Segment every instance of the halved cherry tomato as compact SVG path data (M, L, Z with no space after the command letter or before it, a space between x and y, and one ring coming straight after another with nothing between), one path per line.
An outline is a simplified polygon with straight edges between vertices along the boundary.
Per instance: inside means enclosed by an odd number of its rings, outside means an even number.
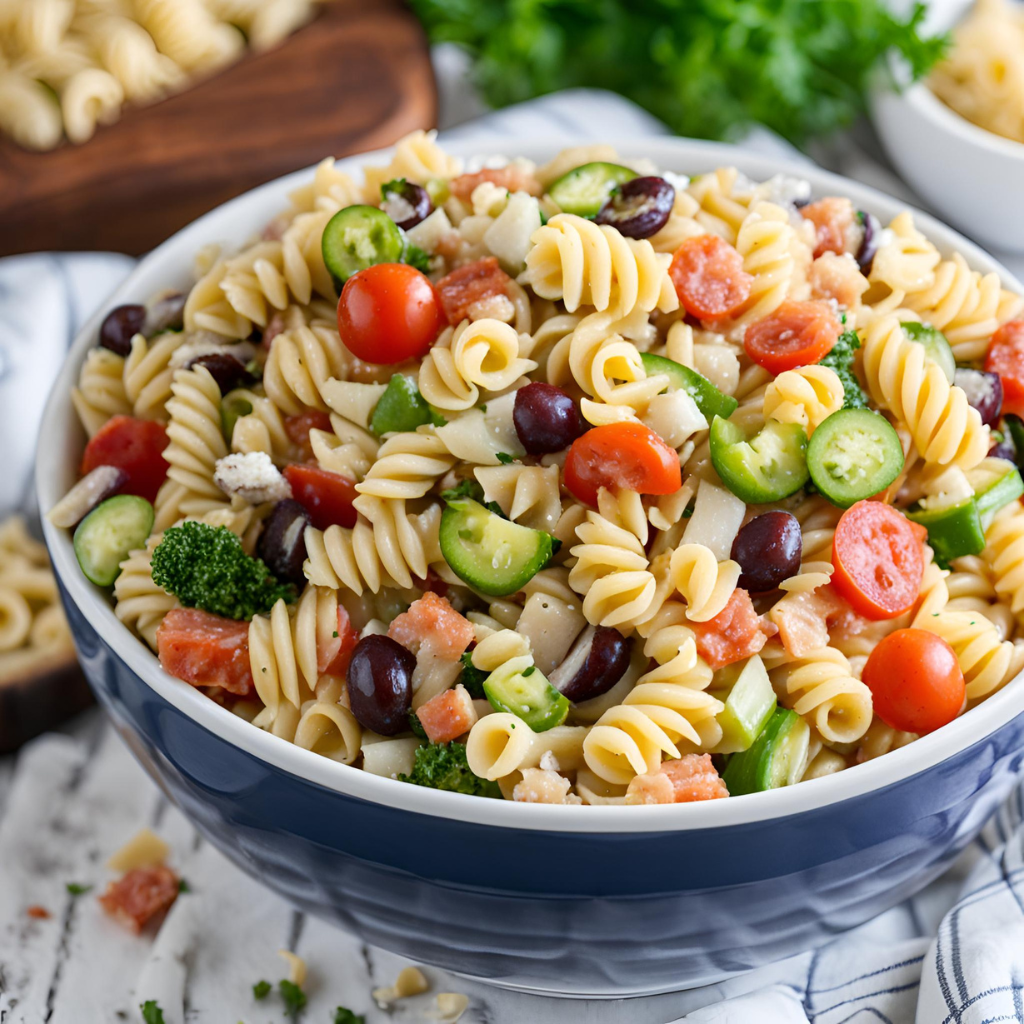
M965 680L955 653L946 640L922 629L908 628L897 630L882 639L872 652L863 668L862 679L872 692L875 713L893 729L917 733L930 733L956 718L965 704Z
M1004 396L1003 412L1013 412L1019 415L1024 411L1024 320L1013 320L1002 325L993 335L986 355L984 367L986 371L997 373L1000 377L1002 383Z
M345 676L352 652L358 640L358 633L352 626L348 612L342 605L338 606L338 628L328 643L318 646L318 672L323 675Z
M742 257L735 248L716 235L706 234L686 240L675 252L669 271L679 300L688 313L702 319L718 319L731 315L749 298L754 278L744 271Z
M496 257L486 257L455 269L438 282L437 289L449 324L455 326L468 316L470 308L476 303L497 295L508 295L508 287L512 282L508 274L502 270Z
M744 347L751 359L775 375L793 368L818 362L833 348L841 332L841 323L830 306L822 302L786 300L774 312L750 325L745 332Z
M919 594L924 568L923 545L927 532L890 506L871 500L861 500L844 512L836 528L833 543L833 561L836 568L831 583L856 612L871 620L893 619L911 609Z
M136 495L153 503L167 475L168 465L161 455L168 443L167 433L163 425L158 422L120 415L110 419L90 440L84 452L81 470L83 476L100 466L107 465L121 469L128 477L116 493Z
M699 655L715 670L758 653L767 641L769 631L774 632L774 627L758 615L746 590L737 588L721 612L709 621L687 623L688 627L693 630Z
M640 423L619 423L593 428L574 441L567 456L564 471L565 485L574 496L583 503L596 507L598 490L602 486L614 491L629 490L647 494L673 494L681 485L681 471L677 453L656 433Z
M363 361L378 364L395 364L425 355L446 323L437 291L426 276L414 268L405 264L381 263L357 272L346 281L338 304L338 328L342 340L350 351Z
M219 686L231 693L243 697L251 696L255 690L250 664L248 644L249 624L228 619L197 609L178 608L167 612L156 633L158 655L161 665L166 672L195 686Z
M315 466L291 464L284 468L283 474L291 487L294 499L300 503L310 515L313 526L323 531L333 524L349 528L356 524L357 515L352 503L357 496L354 482L348 478Z
M312 450L309 439L309 433L312 428L330 432L332 428L329 414L320 410L310 409L300 414L285 417L284 422L285 431L292 442L302 453L304 458L312 460Z

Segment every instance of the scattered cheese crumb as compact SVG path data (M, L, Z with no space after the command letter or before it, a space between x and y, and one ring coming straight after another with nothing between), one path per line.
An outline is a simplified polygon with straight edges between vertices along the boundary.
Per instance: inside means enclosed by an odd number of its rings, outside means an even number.
M414 966L406 966L399 974L393 986L374 989L372 993L372 997L382 1009L386 1009L390 1004L400 999L406 998L424 993L429 989L429 983L421 970Z
M112 855L107 862L107 867L111 870L123 874L139 868L159 866L164 864L170 851L168 844L148 828L144 828Z
M296 986L301 987L305 984L307 973L307 967L304 959L289 950L282 949L278 951L280 956L289 964L289 981Z
M168 365L173 369L184 368L194 361L204 356L218 354L227 354L235 356L243 365L253 357L256 351L252 343L242 342L234 343L213 332L201 330L188 333L187 339L171 354Z
M539 767L544 770L557 772L561 769L557 758L551 750L547 750L542 755L539 762Z
M465 1012L469 1004L469 996L459 993L439 993L436 997L437 1009L424 1014L430 1018L440 1021L444 1024L454 1024Z
M513 801L520 802L555 804L580 804L582 799L570 793L571 782L554 771L542 768L525 768L522 772L523 779L513 788Z
M292 492L288 483L265 452L233 453L216 461L214 481L223 492L230 497L239 496L252 505L270 501L279 501L292 497Z
M471 303L467 310L468 318L472 321L488 318L495 319L508 324L514 319L516 311L514 304L506 295L499 294L489 296Z

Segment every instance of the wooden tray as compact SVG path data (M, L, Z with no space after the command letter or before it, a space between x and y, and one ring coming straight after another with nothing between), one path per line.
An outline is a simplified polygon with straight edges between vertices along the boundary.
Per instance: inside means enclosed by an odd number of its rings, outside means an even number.
M212 207L258 184L321 159L388 145L406 132L435 124L437 99L427 46L419 23L398 0L335 0L310 24L273 51L249 57L220 74L156 105L125 111L123 118L81 146L66 145L49 153L29 153L0 138L0 255L39 250L113 250L140 255Z

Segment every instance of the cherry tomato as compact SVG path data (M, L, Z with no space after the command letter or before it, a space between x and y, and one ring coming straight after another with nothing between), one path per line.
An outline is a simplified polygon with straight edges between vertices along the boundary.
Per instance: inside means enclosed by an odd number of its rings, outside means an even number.
M110 419L90 440L84 452L81 470L83 476L100 466L107 465L121 469L128 477L116 493L137 495L153 503L167 475L168 465L161 455L169 442L165 428L158 422L120 415Z
M330 641L322 645L318 643L318 671L321 675L325 674L339 676L345 676L354 649L359 638L358 633L353 627L347 610L339 604L338 611L338 627Z
M924 570L923 543L927 532L890 506L871 500L861 500L844 512L835 530L833 545L833 561L836 568L831 583L856 612L871 620L895 618L911 608L918 597Z
M681 472L677 453L656 433L640 423L621 423L596 427L586 432L571 445L566 461L564 472L565 485L580 502L596 507L598 490L602 486L614 491L625 489L648 494L671 494L681 486Z
M325 412L318 410L310 409L300 414L284 417L284 428L290 440L302 453L302 457L306 459L312 459L312 450L309 438L309 430L316 429L330 432L332 428L329 415Z
M707 234L688 239L676 250L669 271L680 302L689 314L702 319L717 319L731 315L749 298L754 278L744 271L742 257L735 248L716 235Z
M413 358L421 358L430 349L446 322L437 291L426 276L414 268L405 264L382 263L367 268L352 275L344 285L338 307L338 328L342 340L351 352L363 361L378 364L397 364Z
M443 277L437 284L437 290L449 324L456 325L468 317L471 307L476 303L498 295L507 295L511 279L500 266L496 257L486 257L460 267Z
M300 503L310 515L313 526L323 531L333 524L349 528L355 525L357 516L352 504L357 494L353 480L311 465L292 464L285 467L283 474L291 487L294 499Z
M874 648L863 669L862 679L872 692L875 713L892 728L906 732L929 733L950 722L960 713L965 701L965 680L954 651L944 639L922 629L908 628L898 630L888 635Z
M1003 411L1021 414L1024 410L1024 320L1014 320L1002 325L993 335L986 355L984 367L986 371L997 373L1001 379L1004 395Z
M750 325L745 331L744 346L751 359L775 375L793 368L818 362L832 349L841 332L841 323L831 308L822 302L811 301L803 302L786 300L774 312Z

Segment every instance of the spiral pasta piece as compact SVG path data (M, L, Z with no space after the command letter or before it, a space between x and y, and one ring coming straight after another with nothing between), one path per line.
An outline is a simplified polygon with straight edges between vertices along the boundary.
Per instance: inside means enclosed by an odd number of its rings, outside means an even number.
M152 558L153 552L162 539L162 533L152 535L143 549L132 551L120 567L120 573L114 583L115 613L120 621L136 631L153 650L157 650L156 631L167 612L178 606L178 600L154 582L152 576Z
M429 427L420 431L396 433L381 445L376 460L361 482L356 485L356 490L362 495L386 499L410 499L422 497L444 473L451 469L455 462L442 441Z
M78 384L71 392L71 401L85 430L90 437L94 436L109 419L116 415L130 415L133 411L124 386L125 359L105 348L95 348L89 352L80 372Z
M871 724L873 713L871 692L866 685L854 677L848 660L842 653L832 647L826 647L772 670L770 674L784 704L808 719L825 741L831 743L851 743L861 738Z
M671 257L654 251L649 241L629 239L610 226L599 225L571 214L558 214L533 234L522 280L530 284L536 294L544 298L562 300L570 313L584 305L590 305L614 318L622 317L637 308L648 311L658 308L668 312L678 308L678 299L667 273Z
M515 329L508 324L492 318L484 318L474 321L463 321L453 330L446 331L430 350L420 370L419 389L428 402L443 410L462 411L478 403L480 388L493 392L504 390L520 377L536 368L536 363L520 355L521 338Z
M318 701L307 705L302 712L295 729L293 741L297 746L348 765L352 765L360 753L362 730L352 713L345 707L337 703Z
M707 231L719 235L731 244L735 244L739 230L748 213L753 194L751 190L741 188L739 172L735 167L725 167L699 176L692 180L685 191L698 203L698 209L694 214L694 220Z
M877 249L868 278L870 287L864 298L871 319L887 315L904 306L907 296L931 288L935 280L935 270L941 260L939 252L914 226L912 215L905 210L888 224L889 241Z
M924 347L909 340L894 317L884 317L863 330L863 367L872 398L880 405L890 410L909 430L918 451L926 462L954 465L964 470L972 469L986 457L989 447L989 432L976 410L971 407L962 389L950 385L941 367L927 357Z
M350 359L336 330L328 326L327 325L302 326L276 335L264 369L263 384L268 396L278 408L289 415L298 415L307 407L326 411L327 405L322 396L322 386L330 379L343 377Z
M687 603L687 616L691 621L702 622L714 618L727 604L735 588L741 572L739 564L729 559L719 563L712 552L702 544L682 544L673 552L671 558L671 572L673 583Z
M532 528L552 532L562 512L559 484L558 466L539 467L514 464L493 467L477 467L473 472L483 488L485 501L495 501L510 519Z
M1011 610L1015 615L1024 610L1024 507L1019 500L1007 506L998 513L986 532L986 547L982 556L991 569L997 594L1010 605Z
M830 415L842 408L845 396L843 384L833 369L818 365L809 365L782 372L769 383L765 391L763 408L765 416L782 423L797 423L805 428L809 436Z
M513 714L498 712L481 717L470 730L466 745L466 757L471 770L479 777L494 781L508 776L516 771L539 766L543 756L550 751L562 771L573 771L583 766L583 745L588 728L579 726L560 726L538 733L533 732L525 722Z
M168 479L185 487L190 495L219 502L225 502L224 494L214 481L215 463L229 453L222 431L220 406L221 394L218 385L206 367L197 364L194 368L175 370L171 386L172 396L166 406L169 417L167 432L169 443L162 456L169 465Z
M124 363L123 374L125 394L132 407L132 413L136 418L156 420L166 422L168 416L165 407L172 394L171 387L174 371L170 364L171 357L183 342L180 334L169 332L150 341L141 334L135 335L131 341L131 350Z

